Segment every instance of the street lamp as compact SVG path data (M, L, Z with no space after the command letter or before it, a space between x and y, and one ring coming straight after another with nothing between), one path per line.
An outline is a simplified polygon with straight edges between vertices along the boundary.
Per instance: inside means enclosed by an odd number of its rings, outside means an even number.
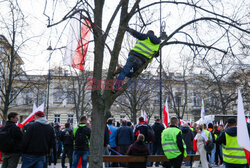
M49 52L50 50L49 61L48 59L49 63L48 76L47 94L47 104L46 111L47 109L46 118L48 120L49 106L49 101L50 87L51 74L50 69L50 60L52 52L53 48L52 50L51 44L47 49Z

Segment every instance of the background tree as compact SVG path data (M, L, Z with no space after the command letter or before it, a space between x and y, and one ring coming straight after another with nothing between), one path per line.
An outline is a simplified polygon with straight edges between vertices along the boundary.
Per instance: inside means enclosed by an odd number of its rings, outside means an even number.
M14 81L21 78L21 74L25 76L25 74L21 67L23 63L21 58L18 53L20 49L28 39L23 39L23 33L24 29L27 25L24 19L24 16L16 1L4 1L0 3L9 7L5 10L1 10L0 15L1 19L0 23L2 32L6 35L5 36L1 35L0 37L1 47L0 59L1 89L1 95L0 93L2 107L0 107L2 112L1 117L5 122L7 118L7 114L11 104L16 98L22 90L28 86L28 83L24 86L20 87L16 87L15 90L13 89Z

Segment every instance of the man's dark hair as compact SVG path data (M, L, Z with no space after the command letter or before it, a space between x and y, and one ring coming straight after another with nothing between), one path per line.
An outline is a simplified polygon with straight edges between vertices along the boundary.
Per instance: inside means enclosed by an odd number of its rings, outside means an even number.
M131 126L132 124L129 120L127 123L127 126Z
M144 121L144 117L139 117L139 121L142 122Z
M7 117L8 117L8 120L11 120L11 118L14 118L19 114L15 112L10 112L12 113L9 113Z
M150 30L146 33L149 34L150 34L154 35L154 31Z
M81 116L80 118L80 122L87 120L87 117L85 116Z
M203 124L204 129L207 129L207 125L205 124Z
M127 121L126 120L122 120L122 125L127 125Z
M161 122L161 119L157 118L156 120L155 118L155 122Z
M213 124L211 123L209 123L208 126L208 128L213 128Z
M227 120L228 126L232 126L236 124L236 119L234 118L230 118Z
M108 119L107 124L110 125L114 122L113 121L112 119Z
M171 125L175 125L178 124L178 120L177 117L171 117L170 122Z
M69 128L70 127L70 123L65 123L65 128Z

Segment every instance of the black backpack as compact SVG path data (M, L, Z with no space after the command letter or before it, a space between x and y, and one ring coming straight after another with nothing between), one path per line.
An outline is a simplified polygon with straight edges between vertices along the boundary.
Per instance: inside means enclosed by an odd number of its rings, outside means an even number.
M81 127L82 126L79 126L76 132L75 137L75 146L80 147L87 145L88 145L88 140L86 136L85 126Z
M1 128L0 129L0 151L5 152L5 153L12 152L13 148L15 145L14 139L13 138L10 133L11 128L7 128L3 127Z
M213 149L214 147L214 143L211 141L209 139L207 144L205 144L205 150L208 152L206 153L210 153Z

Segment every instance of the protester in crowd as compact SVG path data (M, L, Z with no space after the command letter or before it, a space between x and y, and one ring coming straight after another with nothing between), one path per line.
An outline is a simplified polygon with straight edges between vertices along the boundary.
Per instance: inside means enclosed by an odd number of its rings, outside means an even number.
M213 141L214 146L212 150L209 154L208 157L209 155L209 161L212 168L215 164L215 160L216 146L216 142L217 136L214 132L215 130L213 129L213 125L214 124L210 123L208 125L208 131L210 132L211 138L209 139L212 143Z
M73 161L72 168L77 168L78 163L81 156L82 162L82 168L87 168L87 163L88 159L89 151L90 140L91 132L90 128L86 125L87 123L87 117L85 116L81 116L79 125L75 127L73 131L74 140L74 144Z
M141 134L143 134L145 138L145 143L148 147L151 155L153 150L152 144L154 139L154 132L151 126L147 124L144 120L144 117L139 117L139 122L136 126L134 132L134 140L136 140L138 135ZM148 166L152 166L153 163L148 162L147 165Z
M155 122L152 126L152 128L154 131L153 149L152 155L163 155L163 152L161 144L161 134L164 129L165 129L163 124L162 124L160 119L158 117L155 121ZM156 162L155 165L156 166L158 167L160 163L158 162Z
M56 136L56 156L57 158L61 158L62 148L62 141L60 140L60 136L62 132L60 129L60 127L59 123L55 122L54 127L55 132Z
M66 156L68 157L69 161L70 168L72 168L72 163L73 147L73 131L70 127L70 123L65 123L65 127L62 131L61 135L60 136L60 140L62 141L63 145L62 163L62 168L66 168L65 164L65 160Z
M119 152L116 142L116 136L117 128L112 124L114 124L112 119L108 119L107 125L108 123L108 128L111 134L109 134L109 138L110 152L111 155L117 155L117 152ZM118 165L118 163L114 162L110 165L113 167L117 167Z
M192 125L194 138L195 137L197 133L196 129L197 131L197 123L195 123Z
M127 127L128 125L131 129L132 127L132 130L134 130L134 126L131 121L128 121L127 123Z
M208 168L207 153L205 149L205 144L207 140L208 139L206 134L202 125L201 125L197 127L196 130L197 133L194 139L196 146L194 146L195 150L197 150L197 155L200 155L200 159L202 167L203 168ZM193 168L194 167L198 167L199 165L199 161L198 161L194 162Z
M150 154L149 151L148 147L144 144L145 139L144 135L140 134L137 137L136 143L135 141L132 145L131 144L127 152L127 156L128 155L145 156ZM128 168L146 168L146 162L129 162L128 164Z
M239 145L237 141L237 126L236 119L234 118L229 118L227 122L227 129L223 132L222 133L217 140L217 144L222 145L223 161L225 165L226 168L230 168L234 167L241 168L246 168L247 166L247 162L244 150L243 148L239 147Z
M109 139L109 130L107 125L106 124L104 135L104 144L103 155L110 155L109 150L110 150ZM109 162L105 162L105 167L110 167L110 163Z
M119 153L125 155L127 152L128 148L133 142L133 130L129 127L125 124L127 124L126 120L122 120L122 125L121 127L117 129L116 136L116 143L119 148Z
M174 166L176 168L180 168L182 164L183 158L187 156L186 149L185 151L186 146L183 140L182 135L182 131L177 127L178 123L178 121L177 117L171 117L170 122L170 127L166 129L162 132L161 139L162 146L164 153L169 160L169 162L165 162L164 165L167 168L171 168L171 166Z
M187 124L184 124L181 130L182 130L182 136L184 141L186 145L186 148L187 154L192 154L193 144L193 140L194 138L193 133L190 128L189 128ZM190 161L186 161L188 162L185 162L185 166L190 166Z
M43 168L46 163L46 156L49 152L51 148L55 145L55 137L53 128L49 125L48 121L46 120L44 116L44 112L40 111L39 111L34 114L34 116L35 122L29 126L29 127L23 136L23 147L22 164L22 168L32 168L34 167L39 168Z
M22 137L23 137L22 133L20 129L16 124L18 122L19 118L18 114L14 112L12 112L8 114L8 121L7 121L5 126L1 128L1 139L0 139L2 155L3 159L2 168L16 168L18 164L20 156L21 156L22 144Z
M220 165L222 162L222 158L220 154L220 145L216 143L216 147L215 158L215 165ZM214 133L215 137L218 137L220 136L220 132L218 127L216 124L214 127ZM214 140L216 141L217 138Z

